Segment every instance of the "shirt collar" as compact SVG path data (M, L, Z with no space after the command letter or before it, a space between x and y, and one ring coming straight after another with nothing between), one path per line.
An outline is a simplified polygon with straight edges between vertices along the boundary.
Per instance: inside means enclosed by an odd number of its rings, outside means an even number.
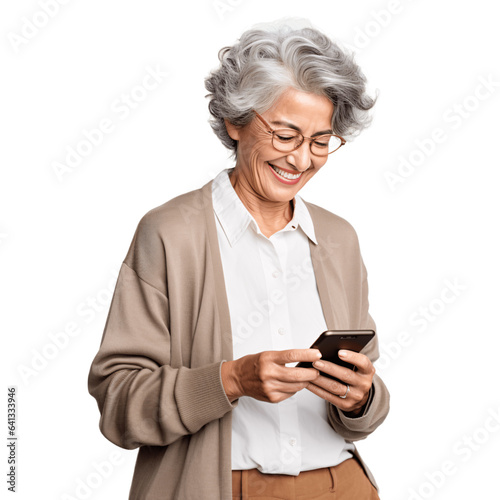
M223 170L214 178L212 186L212 195L214 211L231 246L234 246L249 225L257 234L262 234L255 220L243 204L234 189L229 178L229 174L232 169L227 169ZM294 199L294 206L293 219L280 231L294 230L300 227L309 239L315 244L317 244L313 222L309 212L305 204L299 195L296 195Z
M314 244L318 245L315 234L313 221L309 212L304 202L300 196L296 195L294 199L294 212L293 217L290 223L293 224L296 222L306 235Z

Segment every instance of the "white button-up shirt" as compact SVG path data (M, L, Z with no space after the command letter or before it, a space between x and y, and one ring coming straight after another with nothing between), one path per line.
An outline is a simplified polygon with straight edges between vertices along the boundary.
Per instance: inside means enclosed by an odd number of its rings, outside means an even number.
M327 327L321 306L309 249L309 239L317 245L312 220L306 206L298 195L294 198L293 218L285 227L268 238L260 230L256 222L234 191L229 178L230 168L219 173L212 183L212 196L232 328L234 359L263 351L308 348ZM328 422L326 402L306 389L277 404L259 401L250 397L241 397L232 415L232 469L256 469L264 473L297 475L302 471L337 465L352 455L348 452L355 447L336 433Z

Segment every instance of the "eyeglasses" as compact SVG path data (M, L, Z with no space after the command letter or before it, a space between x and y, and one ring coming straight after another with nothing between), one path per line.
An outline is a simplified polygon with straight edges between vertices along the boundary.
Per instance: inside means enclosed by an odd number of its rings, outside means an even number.
M297 149L301 146L305 139L309 140L310 151L313 155L320 156L327 156L337 150L346 143L346 140L340 136L332 134L324 134L312 137L305 137L299 132L292 129L285 129L273 130L263 117L254 110L257 117L267 128L267 132L272 135L272 145L277 151L289 153Z

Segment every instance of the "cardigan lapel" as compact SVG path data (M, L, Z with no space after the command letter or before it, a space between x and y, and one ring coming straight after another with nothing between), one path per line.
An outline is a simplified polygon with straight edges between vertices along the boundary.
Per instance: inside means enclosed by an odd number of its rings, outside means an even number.
M332 306L332 300L328 286L323 262L324 258L323 254L321 252L321 246L314 244L310 239L309 242L311 257L321 304L327 327L330 331L335 329L334 310Z
M309 241L311 257L319 295L327 327L332 330L353 328L349 320L349 308L346 298L341 269L342 265L340 247L342 243L325 216L325 212L314 205L303 200L308 208L313 222L318 244Z
M210 181L201 188L202 195L208 244L213 270L215 293L215 299L217 306L220 324L221 355L223 360L233 360L233 346L231 325L229 308L226 290L222 263L218 241L212 197L212 181Z

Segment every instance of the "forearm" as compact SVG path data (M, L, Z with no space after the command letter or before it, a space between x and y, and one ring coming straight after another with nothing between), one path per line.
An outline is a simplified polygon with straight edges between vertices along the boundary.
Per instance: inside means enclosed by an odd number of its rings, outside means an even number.
M194 369L185 368L175 369L165 365L154 370L146 369L127 369L119 370L104 378L96 376L99 370L94 364L89 381L89 391L96 399L101 412L100 427L102 433L113 443L127 449L132 449L143 445L160 446L168 445L183 436L194 433L212 420L220 418L233 408L224 391L221 379L220 362Z

